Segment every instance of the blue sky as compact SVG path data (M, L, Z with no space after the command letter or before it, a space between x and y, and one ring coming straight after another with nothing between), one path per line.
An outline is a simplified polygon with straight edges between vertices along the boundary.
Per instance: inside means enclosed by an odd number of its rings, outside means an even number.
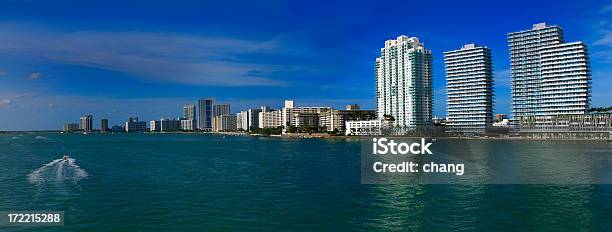
M443 51L459 49L465 43L476 43L490 47L493 51L496 86L496 113L510 113L510 89L509 62L506 36L508 32L529 29L533 23L545 22L564 27L566 41L583 41L589 46L593 73L593 106L612 105L612 24L612 1L520 1L509 2L479 1L302 1L213 1L152 3L148 1L103 1L96 3L85 1L0 1L0 130L60 129L64 122L76 122L81 114L94 114L94 125L98 127L100 118L109 118L111 124L119 124L134 114L145 120L179 116L183 104L195 102L198 98L214 96L218 102L231 103L233 111L264 105L280 108L284 99L295 99L298 106L328 105L340 108L347 104L357 103L366 108L374 109L374 61L385 40L402 35L419 37L434 54L435 115L445 116L445 89Z

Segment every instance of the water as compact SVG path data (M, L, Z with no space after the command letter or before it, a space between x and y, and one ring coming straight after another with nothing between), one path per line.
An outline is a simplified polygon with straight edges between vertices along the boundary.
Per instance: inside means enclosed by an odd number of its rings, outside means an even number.
M360 185L360 143L355 140L288 139L178 134L88 134L5 134L0 136L0 211L13 210L56 210L65 212L66 220L64 227L4 227L0 231L277 231L498 231L612 231L612 185ZM511 148L516 151L530 144L513 141L487 141L491 153ZM69 162L58 160L66 151L73 157ZM555 153L555 146L551 144L549 152Z

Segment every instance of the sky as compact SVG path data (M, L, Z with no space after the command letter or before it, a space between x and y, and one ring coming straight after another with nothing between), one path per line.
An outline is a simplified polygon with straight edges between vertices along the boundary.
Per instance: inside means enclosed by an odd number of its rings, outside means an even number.
M111 125L120 124L133 115L147 121L164 117L179 117L184 104L194 103L200 98L214 97L217 102L231 104L232 112L265 105L280 109L285 99L294 99L297 106L330 106L342 109L345 105L357 103L367 110L375 107L374 62L386 40L402 35L418 37L434 55L434 116L445 117L446 97L443 51L455 50L468 43L475 43L492 48L495 86L495 113L510 113L511 95L507 33L529 29L536 23L544 22L564 28L566 42L583 41L589 48L593 77L592 106L612 106L612 4L609 0L559 1L304 1L160 1L0 1L0 130L59 130L66 122L76 122L83 114L94 114L94 127L99 127L99 119L108 118Z

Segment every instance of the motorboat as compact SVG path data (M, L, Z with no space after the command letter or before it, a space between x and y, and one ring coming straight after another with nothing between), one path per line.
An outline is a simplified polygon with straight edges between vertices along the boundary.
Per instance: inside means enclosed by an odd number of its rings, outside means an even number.
M62 159L64 160L62 161L68 161L69 157L69 155L67 154L65 154Z

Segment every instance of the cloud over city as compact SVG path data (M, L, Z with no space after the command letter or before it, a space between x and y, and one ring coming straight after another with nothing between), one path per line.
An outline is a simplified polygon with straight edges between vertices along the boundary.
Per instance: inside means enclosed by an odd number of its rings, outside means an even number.
M284 37L280 36L263 40L256 40L183 34L130 31L107 32L103 31L67 31L44 29L35 26L16 24L0 24L0 53L21 57L31 58L63 64L76 65L125 73L149 82L163 82L194 85L223 86L275 86L284 85L286 81L275 77L279 74L284 74L301 71L303 67L284 63L266 62L269 58L279 60L284 56L299 55L300 51L294 50L295 46L288 46ZM26 79L35 80L41 77L41 72L33 72Z

